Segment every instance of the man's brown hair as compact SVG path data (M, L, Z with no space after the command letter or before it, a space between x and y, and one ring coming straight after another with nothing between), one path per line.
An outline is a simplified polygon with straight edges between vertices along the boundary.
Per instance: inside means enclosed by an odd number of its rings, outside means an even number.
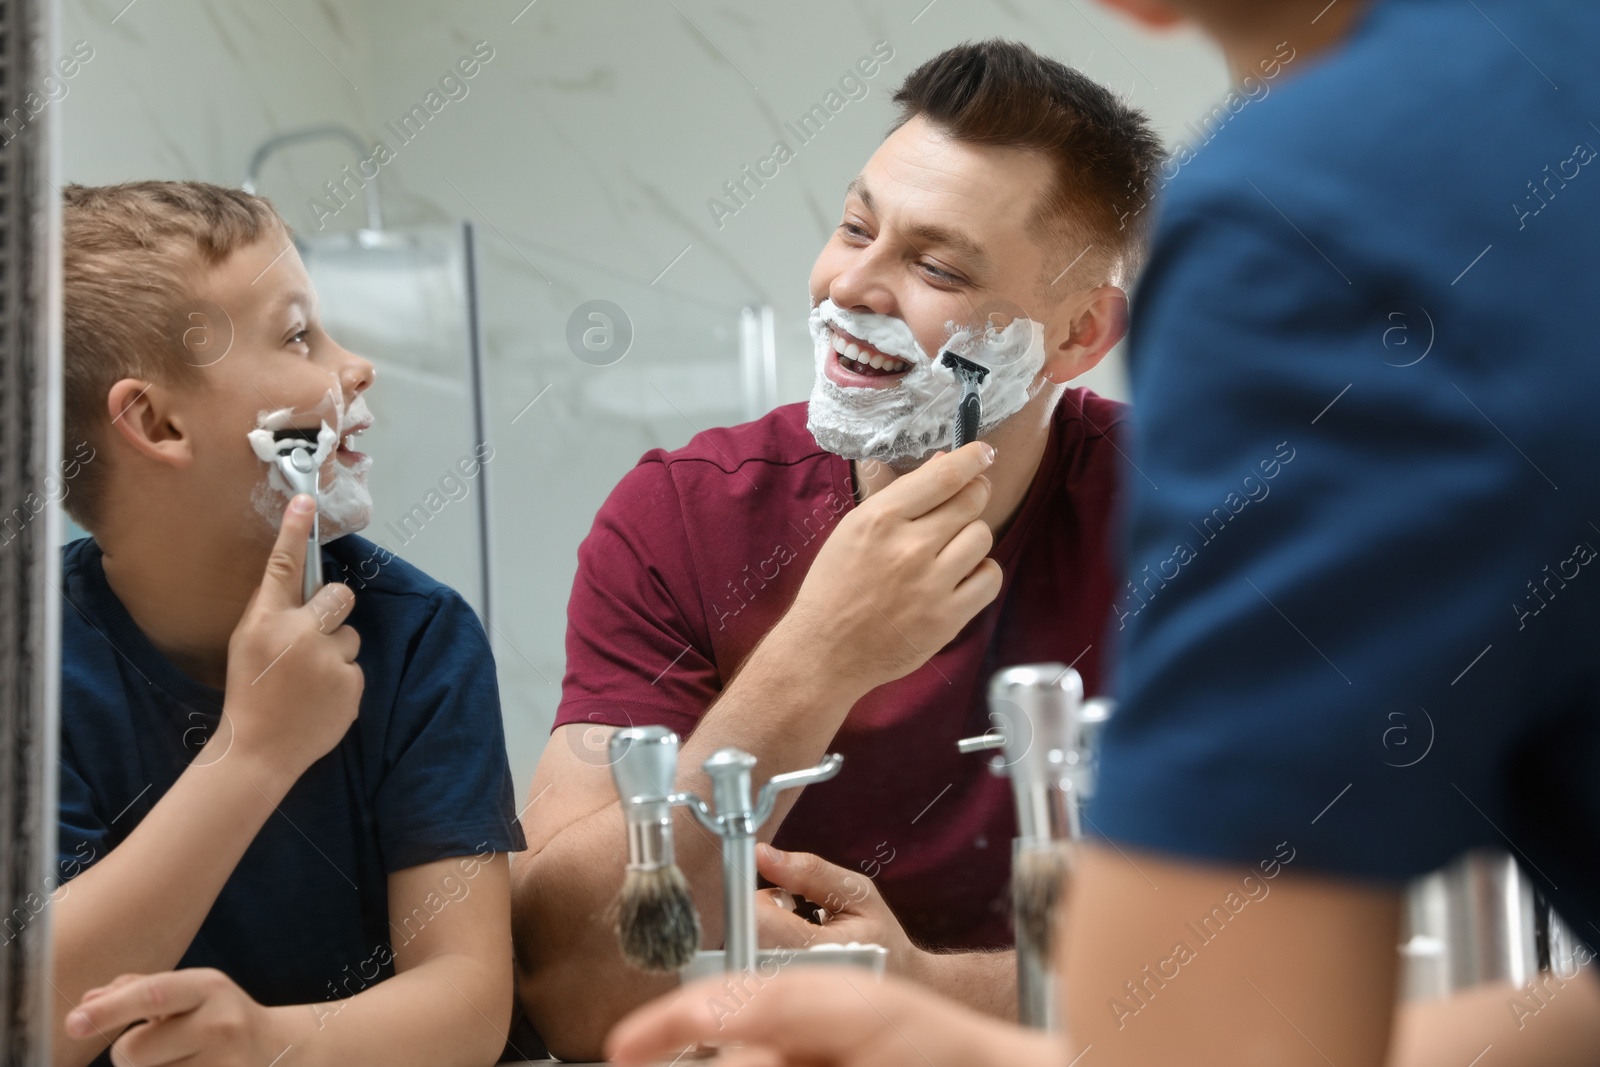
M288 240L289 229L268 200L234 189L193 181L145 181L106 186L67 185L63 191L63 290L64 442L66 453L86 442L103 452L103 437L113 418L106 407L109 388L125 377L196 386L203 376L203 360L190 354L184 333L193 326L232 332L226 324L192 318L186 311L201 313L195 300L206 273L238 249L276 231ZM103 461L82 465L62 504L85 529L93 530L100 519L107 464Z
M1016 42L994 39L951 47L913 70L892 99L901 109L893 130L918 115L960 143L1037 152L1050 162L1056 178L1041 198L1034 217L1055 270L1063 269L1082 256L1077 274L1111 282L1131 281L1142 265L1146 250L1148 219L1144 217L1145 194L1165 151L1145 115L1078 71ZM1050 286L1058 275L1043 280Z

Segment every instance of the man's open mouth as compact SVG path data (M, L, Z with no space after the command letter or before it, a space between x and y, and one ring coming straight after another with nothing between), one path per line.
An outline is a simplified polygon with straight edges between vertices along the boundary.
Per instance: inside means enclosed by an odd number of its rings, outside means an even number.
M830 325L828 329L838 364L852 373L870 377L887 377L903 373L911 368L911 362L883 354L870 346Z

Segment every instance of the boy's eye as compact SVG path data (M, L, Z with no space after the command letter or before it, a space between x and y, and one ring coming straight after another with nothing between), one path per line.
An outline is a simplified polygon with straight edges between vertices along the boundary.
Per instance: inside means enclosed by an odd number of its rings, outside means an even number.
M289 339L290 343L301 344L308 343L309 328L304 328L292 335Z

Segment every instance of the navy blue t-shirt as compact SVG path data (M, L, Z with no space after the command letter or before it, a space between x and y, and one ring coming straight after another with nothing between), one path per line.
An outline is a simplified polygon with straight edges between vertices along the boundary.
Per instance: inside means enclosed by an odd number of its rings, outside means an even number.
M393 872L441 859L526 848L513 800L492 654L480 621L459 594L361 538L350 535L323 547L325 575L348 583L357 598L347 622L362 638L357 661L366 680L357 720L335 749L312 765L287 794L252 841L178 966L221 969L262 1005L314 1003L354 994L393 973L392 950L407 935L390 929L386 877ZM185 676L153 647L106 582L100 547L90 538L64 548L59 840L62 877L73 876L117 847L176 781L219 723L223 693Z
M1387 881L1422 875L1472 846L1506 848L1591 943L1600 919L1600 148L1600 5L1538 0L1376 0L1338 52L1293 60L1264 97L1232 107L1207 144L1175 161L1131 327L1134 462L1122 595L1109 628L1120 643L1120 712L1106 730L1091 823L1109 838L1155 850L1254 866L1287 840L1300 867Z

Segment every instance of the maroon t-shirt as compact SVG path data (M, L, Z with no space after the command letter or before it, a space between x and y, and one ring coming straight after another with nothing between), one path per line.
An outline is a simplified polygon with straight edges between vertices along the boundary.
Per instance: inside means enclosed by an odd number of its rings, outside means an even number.
M805 790L773 840L780 849L808 851L873 878L909 935L920 944L952 949L1009 946L1009 875L1015 815L1008 782L990 773L987 756L957 754L956 742L990 728L985 687L996 670L1013 664L1054 661L1076 665L1090 694L1100 692L1103 636L1112 594L1107 540L1120 458L1109 434L1125 415L1125 406L1076 388L1057 405L1043 459L1014 521L990 552L1005 572L1001 595L915 673L872 691L853 707L828 750L845 756L838 777ZM806 428L806 406L793 403L748 424L703 432L677 451L652 450L615 487L583 543L568 613L567 668L555 724L664 725L687 737L742 661L789 606L822 543L855 502L850 462L821 449ZM769 766L759 777L798 768Z

